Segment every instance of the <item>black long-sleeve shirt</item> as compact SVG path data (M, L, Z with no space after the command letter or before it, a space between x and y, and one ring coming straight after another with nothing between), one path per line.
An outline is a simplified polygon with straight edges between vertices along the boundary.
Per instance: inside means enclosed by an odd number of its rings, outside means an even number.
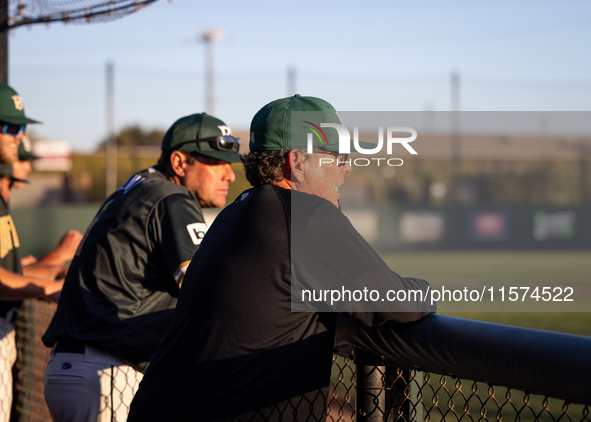
M365 283L398 289L427 289L427 283L421 280L404 279L393 273L356 231L345 216L331 203L319 197L270 185L264 185L247 190L218 215L189 266L170 328L161 342L131 407L129 421L194 420L208 421L227 420L324 420L334 343L336 311L344 313L367 326L387 321L402 323L416 320L433 310L426 302L407 304L379 302L382 313L367 310L354 301L339 308L315 302L301 303L298 294L303 289L355 288Z

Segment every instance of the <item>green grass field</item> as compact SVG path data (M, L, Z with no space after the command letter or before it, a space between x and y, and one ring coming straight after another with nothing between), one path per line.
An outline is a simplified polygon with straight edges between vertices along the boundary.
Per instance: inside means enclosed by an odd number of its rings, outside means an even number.
M463 251L440 252L429 251L425 252L385 252L380 255L392 269L403 276L427 279L434 287L444 285L450 288L481 285L494 286L548 286L567 285L580 286L582 291L591 284L591 260L588 252L542 251ZM509 394L506 387L492 386L467 380L460 381L451 377L443 377L437 374L428 374L429 381L419 381L421 387L418 420L441 421L475 420L483 416L488 420L498 420L531 422L536 421L551 421L567 419L562 413L564 402L558 399L545 400L543 396L534 394L530 395L514 388ZM587 312L443 312L443 314L462 318L581 335L591 336L591 305L586 308ZM350 371L342 370L345 361L340 357L333 369L333 383L342 377L342 382L339 386L340 400L344 400L347 388L351 388ZM570 405L568 413L570 420L588 420L583 405ZM343 421L351 420L346 412ZM453 413L449 407L450 403L455 406ZM345 411L354 408L351 404ZM494 398L488 395L494 391Z
M530 302L530 309L541 312L441 312L446 315L484 321L582 335L591 336L591 298L586 297L591 289L591 261L589 252L582 251L426 251L424 252L385 252L380 255L392 269L401 275L422 278L429 281L434 287L444 285L449 288L480 285L493 286L576 286L578 291L583 291L585 297L576 297L578 308L585 312L546 312L542 303Z

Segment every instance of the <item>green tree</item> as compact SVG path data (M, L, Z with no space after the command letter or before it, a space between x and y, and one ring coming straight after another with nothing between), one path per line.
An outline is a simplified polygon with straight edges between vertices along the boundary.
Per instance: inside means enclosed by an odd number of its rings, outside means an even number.
M137 125L128 126L124 128L116 134L117 145L126 146L160 146L165 133L162 129L154 129L149 131ZM100 145L103 147L107 141L103 140Z

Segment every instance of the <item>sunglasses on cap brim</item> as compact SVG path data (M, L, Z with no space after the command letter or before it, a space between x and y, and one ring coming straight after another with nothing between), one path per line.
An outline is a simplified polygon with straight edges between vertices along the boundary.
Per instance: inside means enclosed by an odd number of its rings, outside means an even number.
M0 122L0 130L2 134L6 134L15 137L22 131L23 135L24 134L26 129L26 125L13 124Z
M342 167L346 165L348 157L349 154L342 154L337 151L332 150L321 147L314 148L315 153L316 152L331 154L337 158L337 163L338 167Z
M218 136L208 138L200 139L183 143L182 146L193 143L200 143L207 142L213 150L224 151L234 151L238 152L240 147L240 138L235 138L231 136Z

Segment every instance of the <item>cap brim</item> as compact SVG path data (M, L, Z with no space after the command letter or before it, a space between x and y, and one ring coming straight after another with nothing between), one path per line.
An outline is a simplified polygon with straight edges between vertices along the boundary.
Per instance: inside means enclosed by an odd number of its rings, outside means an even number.
M35 155L30 153L29 153L25 156L21 157L19 156L18 160L21 161L35 161L41 158L41 157Z
M10 180L14 182L14 181L21 182L29 184L30 182L27 180L20 179L13 176L14 175L3 173L5 172L0 172L0 177L8 177Z
M0 116L0 121L12 124L41 124L42 122L22 116Z
M232 163L241 162L240 155L238 152L234 151L193 151L193 153L201 154L202 155L223 161Z
M20 182L28 184L30 184L30 181L22 179L19 179L15 177L11 176L9 176L13 182Z

